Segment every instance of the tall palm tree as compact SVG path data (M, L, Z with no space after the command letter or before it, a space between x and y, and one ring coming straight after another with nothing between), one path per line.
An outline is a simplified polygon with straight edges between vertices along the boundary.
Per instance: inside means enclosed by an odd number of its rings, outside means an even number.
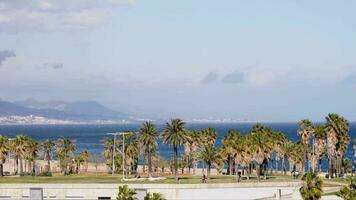
M27 143L27 147L25 153L25 157L28 162L28 171L31 171L32 174L35 174L35 162L38 155L38 151L39 143L31 138L28 138Z
M188 137L187 132L185 127L185 123L183 120L179 119L172 119L171 121L166 123L166 127L164 132L162 134L164 144L168 144L172 145L174 153L174 170L175 178L178 182L178 175L177 177L178 167L178 148L188 140Z
M200 154L199 158L207 164L207 179L210 180L211 168L212 165L217 161L218 157L218 152L216 148L211 144L207 144L209 145L205 145L200 153Z
M241 142L241 146L240 149L242 158L242 162L241 162L245 170L246 170L247 178L249 180L252 168L252 165L251 167L254 158L253 151L254 149L252 145L253 141L252 140L252 135L250 134L248 134L244 136ZM236 159L239 157L235 157L235 162L238 163L240 162ZM238 150L236 156L238 156L239 155Z
M313 166L314 170L312 170L317 172L315 173L319 173L320 169L320 162L321 156L324 151L326 147L326 128L324 125L320 125L315 127L314 138L315 136L315 150L314 159L315 165Z
M144 122L141 127L140 130L140 137L139 135L140 141L141 143L144 150L143 150L147 156L148 166L148 176L151 177L152 177L152 157L155 153L157 149L157 147L158 133L156 128L153 123L149 122Z
M14 140L12 140L12 146L15 156L16 167L15 174L22 174L23 172L23 159L25 154L28 147L28 137L22 134L20 134L16 136ZM19 168L19 172L18 170Z
M305 170L306 165L305 163L307 159L307 149L310 142L310 138L311 136L314 132L314 127L311 121L307 119L304 119L300 121L299 120L298 125L299 125L298 134L303 145L304 146L303 153L302 168L301 175L303 175Z
M63 137L59 139L58 139L56 147L57 149L57 157L59 158L62 170L62 174L63 173L67 175L69 171L68 170L69 165L70 165L73 154L76 150L76 146L73 142L73 141L68 138Z
M84 164L84 157L83 159L82 154L81 154L77 156L76 156L74 160L74 161L76 165L76 169L74 170L76 170L76 174L79 174L80 172L80 167L82 164L83 162Z
M300 192L303 199L306 200L316 200L321 198L322 190L322 181L315 173L309 172L310 173L306 173L302 178L303 182L303 186L300 188Z
M282 164L282 174L285 175L287 174L286 160L288 159L288 154L289 156L291 150L292 150L291 146L294 144L289 140L286 140L283 144L281 148L281 152L282 156L281 154ZM291 166L291 163L290 164Z
M198 152L201 146L201 131L195 130L194 130L190 132L190 149L190 156L192 161L193 169L193 175L196 175L196 172L198 160L197 158L198 156Z
M239 133L233 130L229 130L228 135L224 136L222 143L223 147L222 147L224 152L227 156L228 162L228 172L231 176L233 173L233 160L237 150L237 143L240 138L241 137Z
M138 136L133 133L129 133L124 136L125 138L125 166L129 166L128 167L126 171L126 167L125 167L125 171L126 173L130 173L133 171L133 167L136 172L138 160L140 155L140 144ZM121 148L119 149L122 149L122 142L120 142L121 146L120 144Z
M3 173L3 165L5 162L10 149L8 139L6 136L0 135L0 176L1 176L5 175Z
M84 150L84 151L80 153L80 155L83 160L84 166L84 170L87 171L88 167L88 163L91 156L90 152L88 150Z
M51 170L51 165L50 167L51 162L50 162L52 155L52 153L54 149L55 143L52 141L48 139L44 141L43 141L41 145L42 148L44 153L44 158L47 162L46 169L47 172L50 172Z
M336 114L329 114L326 118L327 124L326 123L328 149L329 165L329 177L332 177L333 173L332 174L333 170L337 176L340 172L341 167L341 163L347 148L350 141L349 132L349 126L348 122L345 118L340 116Z
M283 167L283 159L284 157L283 146L288 140L288 139L283 133L275 131L271 131L269 135L272 142L273 148L272 154L274 155L275 167L275 173L277 173L278 169L278 161L281 161ZM270 168L273 169L273 166Z
M263 163L269 156L269 155L273 148L273 145L270 139L266 133L265 135L265 132L261 130L258 130L258 132L255 132L251 133L252 137L251 138L251 146L254 160L257 162L257 170L256 168L258 180L260 180L260 176L262 168L261 167ZM264 172L264 175L266 175L266 172Z

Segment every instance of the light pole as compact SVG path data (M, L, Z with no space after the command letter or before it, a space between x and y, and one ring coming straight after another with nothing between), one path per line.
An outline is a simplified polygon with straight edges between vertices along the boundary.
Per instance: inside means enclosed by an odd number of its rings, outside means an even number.
M112 162L112 175L114 175L115 169L115 153L116 145L115 147L116 143L116 136L120 134L116 132L117 133L106 133L109 135L113 135L114 137L113 147Z

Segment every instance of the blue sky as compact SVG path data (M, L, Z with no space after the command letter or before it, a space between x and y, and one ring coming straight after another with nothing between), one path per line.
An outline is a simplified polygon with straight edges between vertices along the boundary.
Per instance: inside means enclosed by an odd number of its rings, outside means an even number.
M1 98L7 100L17 100L32 98L44 101L51 100L96 100L112 108L144 117L157 118L181 117L188 118L204 118L208 117L276 121L292 121L307 117L316 120L322 120L328 112L337 112L352 120L356 120L356 56L356 17L354 1L237 1L210 1L118 0L0 0L0 82Z

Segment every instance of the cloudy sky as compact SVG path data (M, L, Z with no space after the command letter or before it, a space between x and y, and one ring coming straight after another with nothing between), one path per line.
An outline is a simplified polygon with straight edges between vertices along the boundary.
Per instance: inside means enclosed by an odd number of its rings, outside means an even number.
M328 112L337 112L352 120L356 120L356 17L354 1L309 0L297 1L274 0L270 1L247 0L243 1L233 0L182 0L176 1L154 0L0 0L0 99L13 101L34 98L44 101L51 100L95 100L117 110L151 118L167 118L175 116L189 118L204 118L209 117L277 121L292 121L307 117L316 120L321 120Z

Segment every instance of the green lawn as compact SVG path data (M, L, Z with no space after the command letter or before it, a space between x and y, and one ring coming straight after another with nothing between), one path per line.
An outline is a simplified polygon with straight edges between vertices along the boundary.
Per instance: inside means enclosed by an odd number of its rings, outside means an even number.
M122 183L121 179L122 175L115 175L113 176L108 174L92 175L85 174L81 175L56 176L50 177L33 177L29 176L23 177L0 177L0 184L3 183ZM235 176L230 176L224 175L226 176L212 176L210 181L207 182L211 183L231 183L235 182ZM195 184L202 183L201 176L184 176L180 178L179 183L184 184ZM174 176L168 176L165 180L153 181L130 181L124 183L150 183L155 184L162 183L173 184L177 183L174 178ZM269 178L266 180L261 180L261 182L269 182L292 181L294 178L287 176L274 176ZM258 180L254 177L249 180L242 180L242 182L257 182Z

